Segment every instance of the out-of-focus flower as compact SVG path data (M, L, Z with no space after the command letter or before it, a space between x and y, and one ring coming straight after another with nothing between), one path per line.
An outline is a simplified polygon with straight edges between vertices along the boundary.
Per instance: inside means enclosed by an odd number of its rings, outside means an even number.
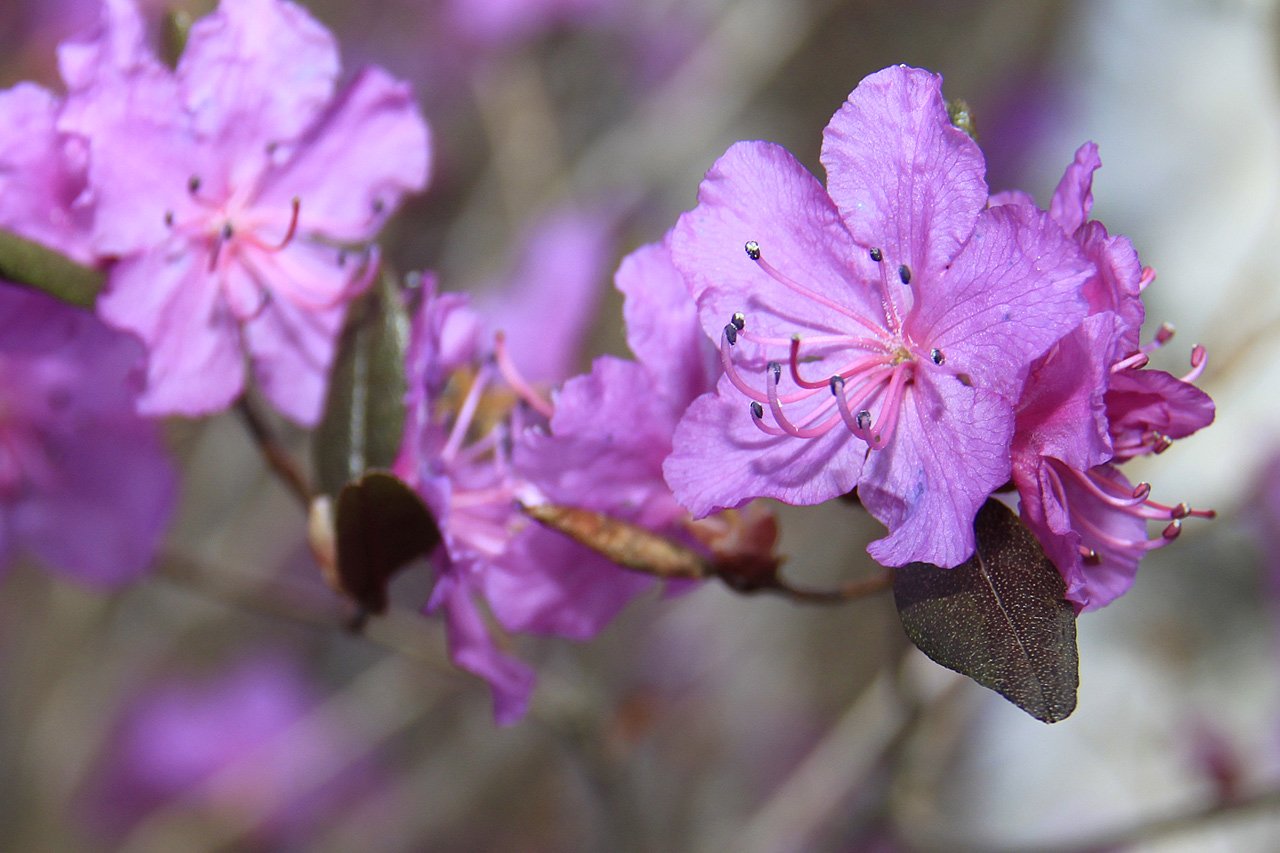
M92 246L101 255L118 258L97 308L106 322L141 336L149 351L147 386L139 402L145 413L198 415L224 409L244 388L246 351L258 386L280 411L300 424L313 425L319 416L336 338L348 303L368 282L376 262L360 253L406 193L423 188L427 175L428 133L407 87L376 68L365 69L335 98L338 55L332 36L297 6L282 0L229 0L194 26L176 71L170 72L146 46L137 9L127 0L108 0L102 29L94 40L64 45L58 58L70 94L58 126L88 141L88 195L96 206Z
M1097 270L1084 289L1090 312L1085 321L1033 365L1019 406L1013 445L1013 479L1019 494L1021 515L1064 577L1067 598L1081 611L1101 608L1130 589L1142 555L1176 538L1184 517L1213 515L1182 504L1170 507L1149 499L1150 484L1132 485L1116 466L1135 455L1163 452L1175 438L1188 435L1212 422L1214 409L1208 396L1191 384L1205 364L1203 350L1195 350L1193 372L1182 379L1145 367L1149 351L1166 343L1172 333L1165 326L1148 347L1138 345L1144 313L1140 294L1155 276L1141 265L1127 238L1109 235L1100 222L1090 221L1093 173L1102 165L1095 145L1081 145L1054 193L1049 213L1095 264ZM1026 194L1008 192L992 203L1029 206L1034 204ZM1147 521L1165 522L1160 536L1148 540Z
M118 841L150 815L165 808L190 809L211 820L226 819L245 823L254 842L274 848L306 842L309 829L369 785L369 768L361 766L319 784L315 774L330 753L341 748L346 734L335 726L305 725L306 716L317 707L319 698L300 670L284 657L263 657L247 660L227 670L199 677L169 677L144 686L115 722L108 745L81 799L82 815L88 829Z
M92 585L109 586L132 580L148 568L171 514L176 491L176 476L156 425L135 414L135 398L141 380L142 348L133 338L104 326L96 317L40 294L0 281L0 565L16 553L29 553L53 571Z
M700 189L698 208L682 217L672 238L675 263L693 290L703 329L720 344L725 373L716 392L696 400L680 425L665 473L677 497L697 516L763 495L798 504L818 503L856 489L862 502L890 531L867 550L886 566L922 561L949 568L974 552L973 519L978 507L1009 477L1014 408L1030 363L1081 321L1086 309L1080 292L1093 267L1049 216L1021 204L989 208L982 154L970 138L950 124L938 77L918 69L893 66L861 82L825 130L822 159L829 175L826 189L785 150L766 143L737 143L714 165Z

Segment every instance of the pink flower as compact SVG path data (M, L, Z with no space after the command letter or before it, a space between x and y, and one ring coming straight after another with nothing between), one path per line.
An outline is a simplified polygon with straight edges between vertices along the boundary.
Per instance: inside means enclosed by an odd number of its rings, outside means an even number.
M95 586L109 587L133 580L148 568L172 513L177 478L156 425L135 414L135 394L141 378L142 348L133 338L110 329L88 313L39 294L0 281L0 565L17 553L28 553L55 572Z
M297 6L281 0L226 0L215 13L196 22L176 71L171 72L146 48L137 11L127 0L109 0L103 30L95 41L63 46L59 60L71 93L59 127L87 139L89 195L96 205L94 247L98 253L118 258L98 307L106 322L141 336L149 351L147 386L139 402L144 413L198 415L223 409L243 391L246 353L259 388L283 414L305 426L319 418L335 342L348 302L366 285L377 263L361 253L406 193L423 188L427 171L427 130L407 88L376 68L365 69L335 98L338 57L331 35Z
M1067 598L1081 611L1100 608L1124 593L1132 584L1142 555L1175 539L1185 517L1213 515L1182 504L1169 506L1150 500L1150 484L1132 485L1115 465L1140 454L1163 452L1175 437L1186 436L1213 421L1213 402L1191 383L1205 366L1202 348L1194 353L1195 370L1181 380L1160 371L1144 369L1150 351L1166 343L1173 333L1163 326L1152 345L1139 347L1139 331L1145 313L1139 296L1155 275L1142 267L1127 238L1109 236L1101 223L1087 220L1092 201L1092 175L1101 164L1092 142L1080 148L1054 193L1050 214L1096 264L1096 274L1084 285L1090 316L1033 365L1019 405L1012 447L1013 479L1019 494L1021 515L1064 577ZM1027 195L1011 193L999 200L1006 204L1033 206ZM1148 521L1164 523L1158 537L1148 539Z
M675 261L697 300L702 328L720 344L725 374L716 392L697 399L679 426L664 472L677 497L697 517L762 495L801 505L824 501L855 488L867 509L890 529L868 551L887 566L923 561L946 567L965 561L974 549L972 518L991 492L1008 480L1015 405L1030 363L1081 321L1086 307L1080 291L1092 267L1049 216L1019 204L988 209L982 155L972 140L949 123L938 77L917 69L895 66L864 79L826 129L822 157L829 178L827 190L784 149L764 142L737 143L714 165L700 189L698 208L680 218L672 242Z

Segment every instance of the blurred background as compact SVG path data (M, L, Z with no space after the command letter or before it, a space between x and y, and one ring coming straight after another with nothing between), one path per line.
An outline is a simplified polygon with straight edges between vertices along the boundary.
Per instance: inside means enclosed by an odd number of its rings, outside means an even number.
M449 666L440 623L418 615L431 583L424 565L395 581L392 612L356 636L342 628L349 611L322 584L305 544L305 520L233 416L170 424L169 438L183 465L183 502L154 576L108 597L18 565L0 587L0 833L2 849L565 850L1078 850L1133 844L1149 850L1280 849L1280 462L1280 271L1280 124L1274 3L1269 0L1114 0L1110 2L839 2L835 0L318 0L304 4L338 36L346 72L373 62L412 82L434 133L434 181L389 227L385 243L398 268L438 270L443 289L493 294L559 275L585 281L598 305L580 366L602 352L626 353L612 272L622 255L661 236L694 201L700 176L734 140L772 139L817 171L822 127L863 75L898 62L943 73L948 97L969 101L993 190L1023 187L1044 204L1079 143L1096 140L1105 166L1095 179L1095 217L1131 239L1160 277L1147 292L1148 338L1163 319L1180 329L1154 365L1181 375L1193 343L1208 346L1210 365L1200 384L1218 401L1218 423L1130 473L1153 482L1155 498L1217 508L1216 522L1189 523L1178 543L1149 555L1130 594L1079 621L1082 683L1075 715L1050 728L909 648L888 594L832 608L737 595L714 583L680 597L639 599L593 643L517 638L516 649L540 674L529 718L510 729L493 726L487 685ZM55 45L95 23L93 0L0 0L0 87L31 78L56 88ZM817 586L871 571L864 548L877 526L845 505L782 511L789 572ZM199 15L211 2L142 0L158 29L171 9ZM574 269L546 269L561 239L591 248ZM307 453L305 435L286 433L294 451Z

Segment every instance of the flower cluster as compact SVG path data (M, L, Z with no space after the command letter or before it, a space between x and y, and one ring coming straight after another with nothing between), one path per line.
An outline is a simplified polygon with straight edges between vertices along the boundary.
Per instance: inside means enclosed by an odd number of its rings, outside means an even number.
M867 549L881 564L958 566L975 551L973 523L977 508L1013 478L1021 497L1023 514L1058 566L1078 607L1100 607L1125 589L1141 553L1176 533L1180 519L1199 512L1148 501L1149 486L1131 487L1112 466L1137 454L1155 452L1212 420L1212 403L1189 382L1144 367L1147 355L1136 343L1143 313L1138 294L1149 281L1128 241L1087 220L1097 152L1084 146L1046 213L1022 194L988 195L981 152L971 138L951 124L937 75L896 66L867 77L825 129L822 159L829 177L825 188L785 150L765 142L737 143L712 167L700 189L698 206L680 219L673 236L673 258L696 301L703 330L719 346L724 373L716 390L697 399L681 421L664 472L677 498L697 516L763 496L812 505L852 491L890 533ZM1148 519L1166 519L1171 525L1153 544L1144 531Z

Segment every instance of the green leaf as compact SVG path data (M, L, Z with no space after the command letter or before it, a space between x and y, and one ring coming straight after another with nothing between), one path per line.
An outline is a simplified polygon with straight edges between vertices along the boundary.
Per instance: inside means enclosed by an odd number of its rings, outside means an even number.
M412 489L390 473L374 471L343 487L336 501L334 520L336 543L336 577L328 577L330 584L359 604L365 614L379 614L387 609L387 585L393 575L414 559L428 555L441 540L440 532L427 507Z
M353 305L336 356L323 418L314 435L313 455L320 492L333 495L371 468L389 468L398 453L405 417L404 396L405 392L404 363L409 321L396 277L384 266L376 285Z
M0 228L0 278L41 291L64 302L83 308L92 308L97 295L104 285L105 273L82 265L49 248Z
M894 595L901 620L911 641L937 663L956 671L997 692L1037 719L1050 723L1064 719L1074 711L1079 678L1074 607L1064 599L1065 586L1060 575L1030 531L1013 512L995 499L989 499L975 517L976 555L951 570L917 562L894 571Z

